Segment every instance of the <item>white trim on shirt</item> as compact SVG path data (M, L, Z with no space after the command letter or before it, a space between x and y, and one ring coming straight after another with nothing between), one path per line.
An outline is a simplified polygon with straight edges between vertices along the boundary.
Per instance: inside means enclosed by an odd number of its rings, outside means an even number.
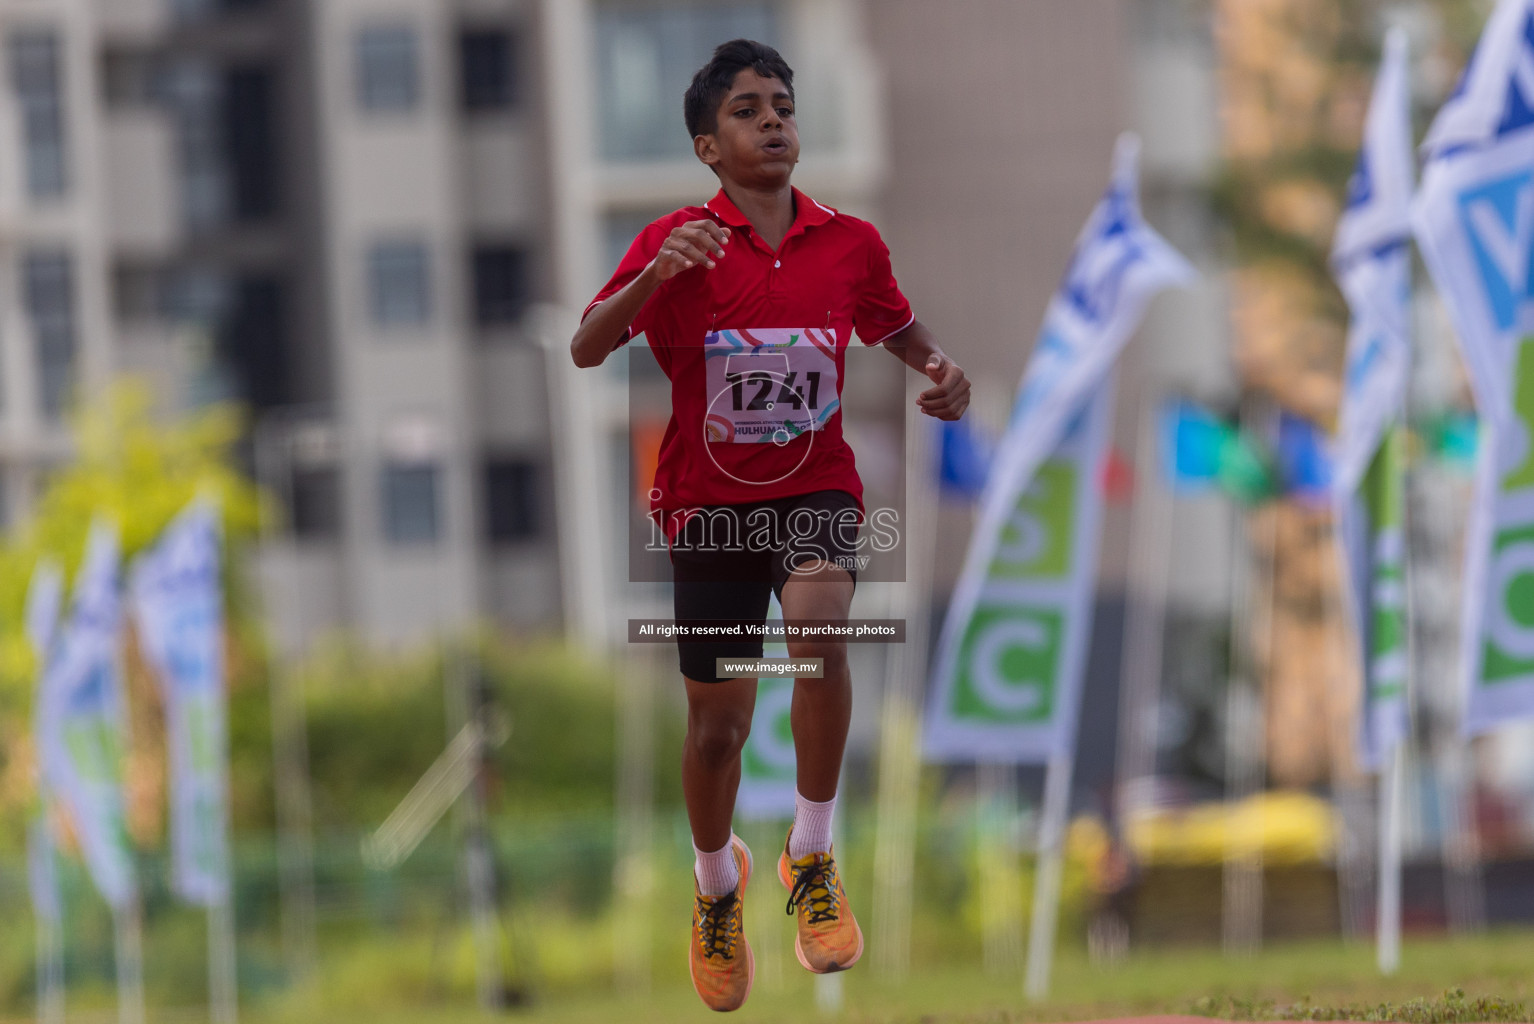
M891 331L876 341L868 343L868 347L872 347L880 345L896 334L900 333L910 327L915 321L914 311L909 320L899 328Z

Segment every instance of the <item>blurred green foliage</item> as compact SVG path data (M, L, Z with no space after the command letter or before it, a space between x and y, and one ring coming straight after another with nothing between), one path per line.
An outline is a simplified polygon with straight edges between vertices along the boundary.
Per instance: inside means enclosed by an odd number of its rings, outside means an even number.
M611 811L614 799L617 685L661 685L658 679L641 680L586 658L558 642L535 638L505 638L486 632L471 638L424 647L412 653L367 650L353 639L334 637L297 668L295 678L304 691L315 819L323 827L345 830L377 827L443 751L449 740L446 715L448 658L463 657L466 670L482 678L491 706L511 725L509 740L492 752L490 812L520 819ZM680 806L681 716L656 708L653 770L657 802L663 807Z
M261 508L256 488L237 468L231 454L242 428L241 416L234 406L215 405L166 423L153 415L153 397L144 382L126 377L106 390L100 400L80 410L71 422L74 453L48 474L29 517L11 528L0 547L0 712L11 718L28 710L34 681L34 659L23 630L23 612L34 567L44 557L60 561L70 582L78 568L92 523L100 516L118 524L125 563L154 543L165 526L198 494L209 493L220 500L227 542L235 545L256 533Z

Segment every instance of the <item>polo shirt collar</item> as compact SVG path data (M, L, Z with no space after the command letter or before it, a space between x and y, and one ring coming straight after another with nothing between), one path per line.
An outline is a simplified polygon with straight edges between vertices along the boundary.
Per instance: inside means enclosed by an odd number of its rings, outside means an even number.
M794 187L792 191L795 202L795 220L786 237L790 237L810 228L826 223L836 216L836 211L820 204ZM715 196L705 204L705 208L715 215L727 225L733 228L750 227L750 223L730 199L722 187Z

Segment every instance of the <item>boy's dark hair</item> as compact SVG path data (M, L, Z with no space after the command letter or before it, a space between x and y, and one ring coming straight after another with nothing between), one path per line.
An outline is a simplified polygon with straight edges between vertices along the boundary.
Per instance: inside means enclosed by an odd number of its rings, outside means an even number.
M723 43L716 48L710 62L696 72L684 97L684 117L690 137L716 132L718 107L739 72L748 68L765 78L776 78L783 82L789 93L793 97L793 71L774 47L758 42L741 38Z

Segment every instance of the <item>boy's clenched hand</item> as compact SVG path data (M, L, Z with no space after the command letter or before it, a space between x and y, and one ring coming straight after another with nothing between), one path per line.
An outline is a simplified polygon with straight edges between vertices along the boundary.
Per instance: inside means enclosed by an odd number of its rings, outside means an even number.
M699 219L674 228L650 265L657 278L663 282L699 264L711 270L716 266L715 259L725 257L724 245L729 241L730 230L709 219Z
M919 394L917 403L922 412L939 419L952 421L960 418L969 404L971 385L962 368L946 355L933 353L923 368L936 385Z

